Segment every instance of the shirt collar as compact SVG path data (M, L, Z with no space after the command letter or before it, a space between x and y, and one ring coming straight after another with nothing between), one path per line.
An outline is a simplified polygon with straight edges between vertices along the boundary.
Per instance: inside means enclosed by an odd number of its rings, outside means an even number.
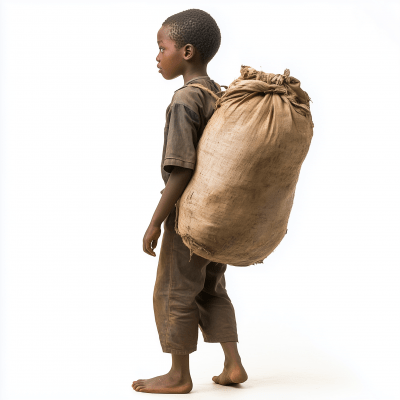
M174 91L175 93L178 90L182 89L182 88L187 86L190 83L196 80L201 79L208 79L209 81L210 77L208 76L200 76L195 78L194 78L189 81L183 86Z

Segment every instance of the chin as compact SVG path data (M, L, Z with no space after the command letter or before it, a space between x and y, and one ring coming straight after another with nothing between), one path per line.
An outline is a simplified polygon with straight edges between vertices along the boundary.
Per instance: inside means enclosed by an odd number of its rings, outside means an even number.
M163 77L167 80L171 80L175 79L180 76L182 75L167 76L169 77L167 77L163 75Z
M164 79L168 80L172 80L180 76L179 74L175 74L167 73L164 69L160 69L162 70L159 70L159 72L162 76Z
M165 75L165 71L164 70L160 70L159 72L162 76L164 79L168 80L171 79L167 76L169 75Z

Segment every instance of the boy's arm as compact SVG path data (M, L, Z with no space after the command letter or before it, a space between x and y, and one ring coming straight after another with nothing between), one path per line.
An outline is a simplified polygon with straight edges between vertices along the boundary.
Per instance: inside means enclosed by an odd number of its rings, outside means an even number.
M171 173L158 205L155 211L152 219L150 224L157 226L160 226L169 214L182 194L187 185L192 177L193 171L192 169L175 166Z
M174 166L160 200L147 230L143 239L143 251L150 255L156 256L153 250L157 245L157 241L161 233L161 225L173 208L185 189L191 178L193 173L192 169Z

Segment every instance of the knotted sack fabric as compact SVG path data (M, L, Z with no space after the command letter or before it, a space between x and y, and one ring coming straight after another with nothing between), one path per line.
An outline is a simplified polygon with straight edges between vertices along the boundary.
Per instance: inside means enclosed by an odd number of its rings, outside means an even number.
M307 154L313 134L313 124L309 107L310 97L300 87L300 81L290 76L287 68L283 75L265 73L242 65L240 77L232 82L227 89L218 96L200 84L189 84L206 90L217 98L214 114L208 122L197 147L197 161L193 175L176 205L175 229L190 250L190 257L194 253L211 261L238 266L247 266L262 262L278 245L285 236L301 166Z

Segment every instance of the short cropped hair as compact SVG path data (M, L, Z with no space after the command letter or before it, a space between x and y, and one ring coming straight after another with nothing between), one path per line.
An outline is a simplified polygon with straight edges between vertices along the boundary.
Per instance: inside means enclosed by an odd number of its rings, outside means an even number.
M202 61L204 63L208 63L215 55L220 47L221 39L221 35L220 30L215 20L206 12L199 9L189 9L170 16L161 25L170 27L169 38L175 41L175 46L178 50L187 44L191 44L200 52Z

